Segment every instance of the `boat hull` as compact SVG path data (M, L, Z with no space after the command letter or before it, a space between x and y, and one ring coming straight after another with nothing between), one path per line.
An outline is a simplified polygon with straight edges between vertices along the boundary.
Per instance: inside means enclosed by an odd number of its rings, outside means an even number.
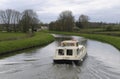
M65 64L63 63L68 64L72 64L74 61L74 63L79 65L80 64L82 63L82 60L83 62L87 55L87 52L86 55L82 58L78 60L73 60L61 59L57 59L59 60L55 59L54 58L53 62L59 64Z
M81 60L54 60L54 63L61 63L59 64L63 63L61 64L65 63L72 64L73 62L76 63L80 61Z
M54 59L53 62L59 64L65 64L63 63L68 64L72 64L74 61L75 64L80 65L84 60L87 56L87 52L86 55L82 58L78 60L73 60L61 59L58 60Z

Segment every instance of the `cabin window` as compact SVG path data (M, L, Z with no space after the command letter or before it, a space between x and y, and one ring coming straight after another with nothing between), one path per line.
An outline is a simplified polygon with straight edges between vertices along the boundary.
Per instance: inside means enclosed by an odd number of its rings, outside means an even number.
M74 43L62 43L62 46L74 46Z
M67 50L67 55L73 55L73 52L72 51L74 50L68 49Z
M64 55L64 50L63 49L59 49L58 51L58 55Z

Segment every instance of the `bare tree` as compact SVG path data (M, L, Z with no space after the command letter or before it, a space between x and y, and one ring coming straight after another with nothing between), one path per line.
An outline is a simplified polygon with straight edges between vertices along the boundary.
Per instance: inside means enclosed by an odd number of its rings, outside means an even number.
M5 15L5 11L1 10L0 13L1 24L4 24L6 26L7 23Z
M6 26L6 31L11 32L9 31L13 30L13 25L14 27L14 31L16 31L16 24L17 26L20 18L19 15L20 17L20 13L17 11L10 9L8 9L4 11L2 9L0 12L1 23L4 24L5 28Z
M90 18L86 15L82 15L84 14L80 15L78 21L77 20L77 25L79 28L83 28L88 27L89 19Z
M31 25L31 29L33 33L35 30L37 30L37 27L39 23L39 19L35 17L33 17L32 20Z
M6 24L6 28L9 33L10 31L10 24L12 16L12 10L11 9L7 9L4 14L4 16L6 20L5 19L6 23L4 24Z
M57 24L60 28L59 29L63 31L72 31L74 26L74 15L73 17L72 12L67 10L68 11L63 11L59 16L58 21L57 19Z
M22 18L20 22L23 28L23 32L28 32L30 28L32 31L32 33L34 29L34 25L35 27L37 23L38 25L39 19L38 21L37 14L32 10L25 10L22 14Z
M30 26L32 32L34 32L34 29L35 31L39 23L40 22L36 13L37 12L35 12L32 10L30 10L31 21L30 24L31 28Z
M20 29L19 22L21 18L21 16L20 12L14 10L13 13L13 23L12 21L13 25L14 32L16 32L18 27L19 31Z
M32 10L31 9L27 10L26 10L22 13L21 13L18 11L10 9L8 9L4 11L2 10L0 10L0 23L3 24L4 27L6 27L6 31L10 32L11 31L17 32L19 29L19 31L28 32L30 28L32 31L33 32L39 22L39 19L36 17L38 17L36 13Z

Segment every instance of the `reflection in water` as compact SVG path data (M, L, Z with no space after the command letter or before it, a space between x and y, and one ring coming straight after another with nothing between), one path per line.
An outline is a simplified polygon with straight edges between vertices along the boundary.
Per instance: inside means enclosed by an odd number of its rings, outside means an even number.
M65 40L69 40L74 39L72 37L63 35L57 35L53 34L53 35L57 41L56 42L56 46L60 46L60 43Z
M90 40L86 40L85 38L74 36L57 35L53 35L56 37L56 41L46 46L41 48L37 48L29 51L23 51L23 53L17 54L0 60L0 79L119 79L120 71L120 52L116 49L110 45L103 43L95 41ZM86 45L87 49L88 56L82 64L81 66L77 66L73 63L74 64L53 64L53 56L55 52L56 47L58 46L61 41L65 40L69 40L72 39L79 40L80 44L85 45Z
M81 37L73 36L60 35L57 35L53 34L53 35L56 39L57 41L56 42L59 46L61 42L65 40L75 40L79 41L80 44L86 46L87 42L87 39Z

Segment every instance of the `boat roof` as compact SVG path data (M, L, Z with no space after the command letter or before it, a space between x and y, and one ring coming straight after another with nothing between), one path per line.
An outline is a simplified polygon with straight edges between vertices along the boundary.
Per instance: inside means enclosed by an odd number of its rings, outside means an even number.
M68 46L64 47L60 46L56 48L58 49L76 49L80 48L80 50L83 46L84 45L80 45L76 47L72 46L74 47Z
M77 43L79 41L75 40L66 40L64 41L60 42L62 43Z

